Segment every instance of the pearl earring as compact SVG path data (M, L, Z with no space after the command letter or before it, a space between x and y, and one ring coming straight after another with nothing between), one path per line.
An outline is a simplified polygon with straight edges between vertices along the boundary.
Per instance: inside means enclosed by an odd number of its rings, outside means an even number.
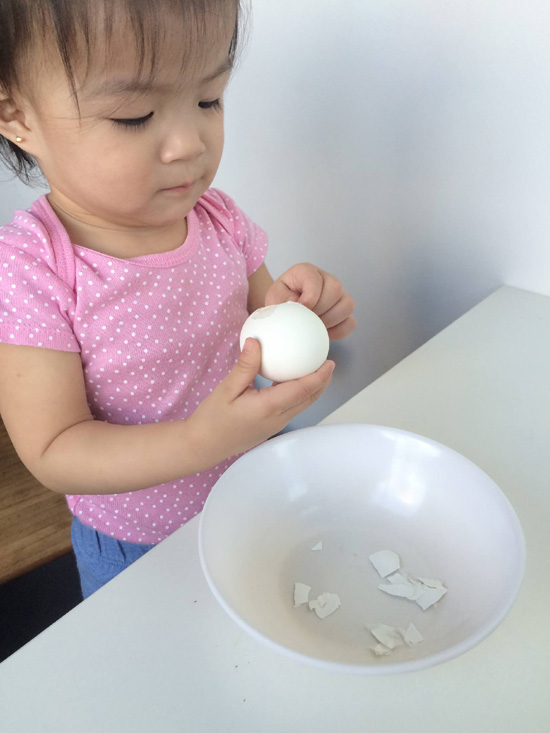
M16 143L18 143L18 144L22 142L23 142L23 138L19 136L18 135L15 139Z

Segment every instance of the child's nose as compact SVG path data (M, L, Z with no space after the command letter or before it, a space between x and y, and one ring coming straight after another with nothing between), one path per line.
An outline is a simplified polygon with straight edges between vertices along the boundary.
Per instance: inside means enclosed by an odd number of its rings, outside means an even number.
M199 128L191 121L180 121L179 124L173 126L169 133L164 140L161 152L161 159L163 163L169 163L175 160L188 159L192 159L198 157L206 151L206 146L201 136Z

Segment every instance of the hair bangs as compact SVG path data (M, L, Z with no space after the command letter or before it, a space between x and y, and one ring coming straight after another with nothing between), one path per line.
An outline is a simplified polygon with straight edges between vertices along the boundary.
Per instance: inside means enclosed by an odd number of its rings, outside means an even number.
M71 14L57 14L52 19L57 45L77 106L78 102L78 73L83 66L84 80L92 70L96 72L100 63L107 67L123 55L133 54L136 64L136 79L152 84L169 48L171 55L178 55L182 73L192 74L202 66L210 48L223 40L227 33L228 14L230 13L234 27L228 50L231 61L235 63L241 36L242 15L239 0L158 0L153 3L149 0L99 0L96 4L97 15L90 19L89 4L63 0L54 7L64 4L71 7ZM126 45L121 49L121 37ZM133 48L127 45L133 41Z
M47 68L49 63L61 60L79 115L80 111L78 96L79 88L88 76L116 64L118 59L131 58L135 63L137 80L152 84L167 54L172 62L176 54L183 74L193 74L203 65L210 50L229 36L228 23L232 24L233 32L227 49L230 61L235 65L245 34L245 0L109 0L0 0L2 30L0 34L0 88L10 97L17 91L33 98L33 68ZM0 159L26 183L32 182L30 174L37 165L34 158L0 135Z

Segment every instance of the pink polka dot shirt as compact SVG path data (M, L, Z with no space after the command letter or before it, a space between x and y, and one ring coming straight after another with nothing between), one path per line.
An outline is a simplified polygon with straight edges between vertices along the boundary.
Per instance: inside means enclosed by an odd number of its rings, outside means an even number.
M221 191L209 188L187 217L188 233L185 242L173 251L121 260L72 243L45 196L41 196L27 211L17 210L10 224L0 228L0 342L80 352L89 406L95 419L124 426L188 418L198 405L231 370L239 356L239 332L247 315L248 277L264 262L268 237ZM119 540L156 545L200 511L213 484L234 460L235 456L207 471L143 490L111 495L66 495L70 510L85 524Z

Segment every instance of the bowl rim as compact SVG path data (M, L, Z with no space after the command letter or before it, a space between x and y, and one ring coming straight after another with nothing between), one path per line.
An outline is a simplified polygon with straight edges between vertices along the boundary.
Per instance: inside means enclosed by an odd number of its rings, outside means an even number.
M509 613L518 597L524 577L526 561L526 545L522 526L510 500L492 478L481 468L467 457L442 443L417 433L389 426L367 423L340 423L306 427L280 434L262 443L239 457L220 477L213 487L205 502L199 521L198 540L200 564L208 585L215 598L228 615L251 636L270 648L297 661L326 670L362 675L389 675L417 671L437 665L461 655L473 648L489 636L502 622ZM517 540L518 560L516 576L509 585L506 601L500 609L473 634L465 640L433 654L415 660L379 663L375 661L362 663L335 662L297 651L271 639L241 617L219 591L208 564L204 546L205 524L207 520L209 503L217 487L228 474L237 470L236 465L247 460L251 453L271 450L271 444L296 441L303 433L354 430L358 429L377 432L383 431L416 439L455 455L472 466L487 479L508 516Z

